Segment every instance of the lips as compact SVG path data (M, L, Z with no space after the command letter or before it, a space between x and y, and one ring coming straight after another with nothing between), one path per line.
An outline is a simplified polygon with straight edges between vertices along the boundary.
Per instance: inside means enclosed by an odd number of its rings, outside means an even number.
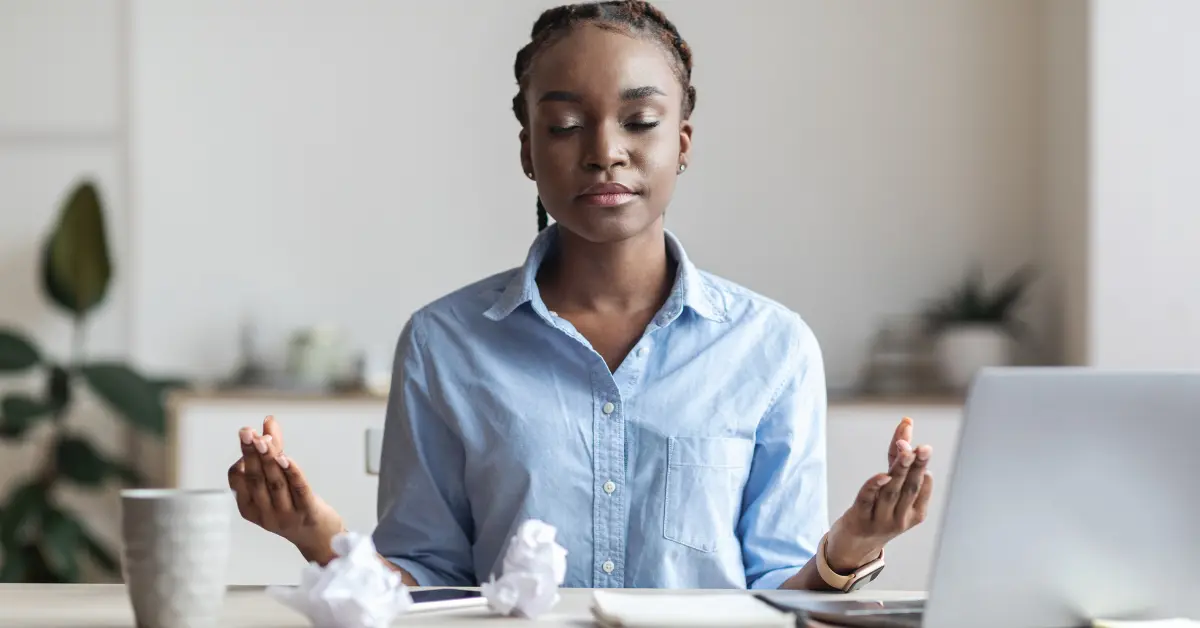
M631 201L637 197L637 193L627 186L616 182L608 182L589 186L578 195L579 200L589 205L608 207L618 206Z

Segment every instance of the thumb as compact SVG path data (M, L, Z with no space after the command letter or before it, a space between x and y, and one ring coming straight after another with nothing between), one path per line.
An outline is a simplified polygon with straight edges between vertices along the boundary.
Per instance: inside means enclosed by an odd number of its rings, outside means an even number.
M268 416L264 421L263 426L263 433L271 436L279 451L284 451L284 445L282 429L278 421L272 416Z

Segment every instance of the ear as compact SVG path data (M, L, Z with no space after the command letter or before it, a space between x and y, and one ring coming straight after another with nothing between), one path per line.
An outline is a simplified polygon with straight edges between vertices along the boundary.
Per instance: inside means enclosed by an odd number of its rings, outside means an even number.
M527 130L523 128L519 133L520 149L520 160L523 173L533 173L533 168L530 147L529 134Z
M679 163L685 165L689 164L692 141L693 128L692 124L689 120L685 120L681 123L680 130L680 144Z

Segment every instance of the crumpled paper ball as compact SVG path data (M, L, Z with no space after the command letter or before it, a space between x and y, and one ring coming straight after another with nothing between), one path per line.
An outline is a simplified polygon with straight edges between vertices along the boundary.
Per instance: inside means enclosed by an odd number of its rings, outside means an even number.
M560 599L558 589L565 579L567 550L555 542L556 528L542 521L533 519L523 522L511 540L502 563L503 573L498 580L494 575L491 580L482 584L481 589L491 609L500 614L534 618L552 609Z
M406 612L413 603L408 589L397 572L385 565L378 555L370 536L347 532L333 538L332 547L337 556L324 567L311 563L304 568L299 586L293 587L268 586L268 593L284 604L305 615L313 625L323 628L387 628L394 618Z

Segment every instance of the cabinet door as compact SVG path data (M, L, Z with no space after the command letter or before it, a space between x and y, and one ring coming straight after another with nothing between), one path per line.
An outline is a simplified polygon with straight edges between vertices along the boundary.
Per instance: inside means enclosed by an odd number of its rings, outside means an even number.
M888 544L887 567L871 587L875 589L906 590L926 590L943 507L947 492L962 410L955 405L909 407L863 404L833 404L828 413L828 460L830 517L835 520L851 505L864 482L870 477L887 469L887 446L898 423L904 415L914 418L914 441L918 444L932 444L934 451L929 470L935 481L927 521Z
M238 431L243 425L261 429L262 419L269 414L274 415L282 426L285 451L301 465L313 489L342 515L349 530L369 535L376 526L377 479L369 453L372 431L377 436L384 426L385 404L381 401L350 402L236 401L217 401L184 403L176 415L172 441L175 484L182 488L227 487L227 469L240 456ZM229 580L230 585L297 584L304 562L300 555L288 542L238 517L234 523Z

